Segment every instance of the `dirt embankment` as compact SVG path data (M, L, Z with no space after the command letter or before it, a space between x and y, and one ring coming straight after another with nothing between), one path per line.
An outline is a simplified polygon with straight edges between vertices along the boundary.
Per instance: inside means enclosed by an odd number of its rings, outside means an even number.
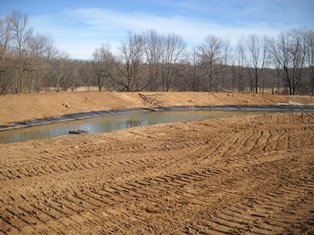
M274 113L261 116L218 120L210 120L178 123L134 128L110 133L71 137L63 137L10 144L0 144L0 234L178 234L314 234L314 115L305 113L285 114Z
M142 107L171 106L188 106L201 105L205 106L212 105L267 105L272 104L294 102L306 104L310 103L314 103L313 97L298 97L276 96L265 94L266 95L220 93L194 92L165 92L151 93L145 92L140 94L146 95L157 104L152 104L143 100L138 93L98 92L81 92L75 93L61 92L59 93L28 94L0 96L0 124L6 124L14 122L50 117L73 113L93 111Z

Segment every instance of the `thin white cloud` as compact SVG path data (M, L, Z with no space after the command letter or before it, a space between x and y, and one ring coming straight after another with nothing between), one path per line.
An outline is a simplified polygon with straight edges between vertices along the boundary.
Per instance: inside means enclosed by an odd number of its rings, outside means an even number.
M91 25L94 29L101 30L105 33L111 34L111 30L118 32L119 35L124 34L128 31L141 32L148 29L154 29L160 32L173 32L179 34L188 42L201 42L205 36L209 34L216 34L217 36L228 37L232 40L238 38L243 35L252 33L273 35L284 29L290 27L279 24L270 26L265 23L252 24L239 22L239 23L231 25L226 25L209 22L203 18L193 18L174 15L165 17L156 15L139 12L127 13L114 11L105 9L91 8L86 9L78 9L71 12L72 16L79 18ZM125 30L122 34L121 31Z
M31 22L36 31L43 33L49 33L54 37L56 46L63 50L67 51L72 58L82 58L86 59L91 58L94 49L102 43L107 43L111 44L112 49L117 52L120 41L125 39L128 31L139 33L145 30L153 29L162 33L175 33L183 37L189 46L198 45L209 34L213 34L224 38L228 38L235 42L244 35L255 33L256 34L276 35L280 31L290 27L287 25L274 24L270 25L264 23L252 24L239 22L229 25L210 22L206 18L190 17L177 15L163 16L141 12L125 12L117 11L101 8L81 8L79 9L70 10L51 15L41 15L32 17Z

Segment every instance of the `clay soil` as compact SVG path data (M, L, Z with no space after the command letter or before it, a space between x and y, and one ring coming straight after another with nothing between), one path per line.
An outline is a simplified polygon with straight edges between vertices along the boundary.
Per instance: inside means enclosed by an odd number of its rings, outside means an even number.
M8 144L0 144L0 234L314 234L314 113L269 113L269 114L234 118L175 123L133 128L116 132L37 140ZM235 98L240 101L246 97ZM220 94L228 99L227 94ZM263 102L264 98L256 97Z

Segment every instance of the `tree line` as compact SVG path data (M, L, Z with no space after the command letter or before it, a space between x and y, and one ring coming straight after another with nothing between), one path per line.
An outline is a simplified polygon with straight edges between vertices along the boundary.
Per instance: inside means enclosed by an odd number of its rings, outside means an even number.
M0 94L31 92L70 90L74 91L80 87L91 88L96 86L98 90L135 91L219 91L250 92L254 93L267 92L295 95L296 94L314 94L314 31L302 28L296 28L284 31L273 37L252 34L244 36L236 43L232 43L227 39L212 35L208 35L201 44L193 48L188 48L182 37L174 33L162 34L154 30L150 30L140 33L129 32L126 38L119 47L119 53L114 54L109 45L103 44L94 50L91 60L72 60L67 53L59 50L55 47L51 36L34 33L27 14L15 10L11 15L0 19Z

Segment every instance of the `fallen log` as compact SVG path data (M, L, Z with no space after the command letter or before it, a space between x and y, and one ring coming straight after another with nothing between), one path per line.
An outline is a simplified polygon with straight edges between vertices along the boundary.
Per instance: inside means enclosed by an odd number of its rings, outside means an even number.
M157 102L147 96L143 95L144 94L139 93L139 96L145 101L149 103L154 105L158 103Z

